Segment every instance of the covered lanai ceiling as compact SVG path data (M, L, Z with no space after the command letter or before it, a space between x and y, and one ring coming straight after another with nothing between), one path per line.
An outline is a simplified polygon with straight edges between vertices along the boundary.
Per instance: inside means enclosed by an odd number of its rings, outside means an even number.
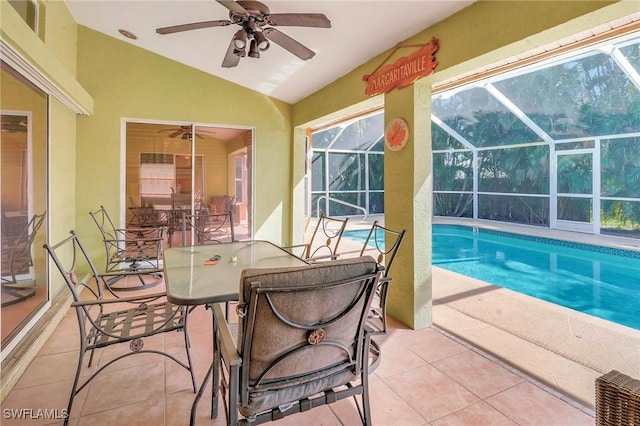
M278 29L311 49L316 55L308 61L301 60L275 43L257 59L243 57L236 68L223 68L221 64L232 38L239 27L235 25L207 28L162 35L156 33L156 28L195 22L229 19L229 10L215 0L66 0L67 5L77 23L110 36L224 79L290 103L294 103L341 77L367 61L430 26L472 4L476 0L434 0L388 1L342 0L291 1L263 0L272 13L323 13L331 22L331 28L278 27ZM118 30L125 30L137 36L135 40L124 37Z

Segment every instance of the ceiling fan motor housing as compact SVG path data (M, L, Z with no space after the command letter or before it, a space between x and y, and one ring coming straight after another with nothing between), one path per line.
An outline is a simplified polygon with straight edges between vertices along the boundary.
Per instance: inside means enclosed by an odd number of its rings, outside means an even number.
M270 12L269 8L261 2L255 1L246 1L238 0L236 3L244 8L247 13L239 13L232 11L229 12L230 19L235 23L245 26L250 22L252 22L259 27L268 24L268 16Z

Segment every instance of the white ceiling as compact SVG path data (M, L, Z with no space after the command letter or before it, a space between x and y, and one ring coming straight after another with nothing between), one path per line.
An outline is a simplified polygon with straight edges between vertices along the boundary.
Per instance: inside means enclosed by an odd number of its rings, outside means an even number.
M232 37L240 26L234 25L201 29L165 35L156 34L155 28L181 24L229 18L228 9L214 0L66 0L67 5L77 23L211 74L289 103L294 103L341 77L365 62L437 22L470 5L476 0L423 0L401 1L329 0L301 0L295 1L263 0L272 13L323 13L331 20L332 28L277 27L281 31L305 45L317 53L311 60L303 61L274 43L257 59L244 57L236 68L222 68L221 64ZM136 35L139 39L131 40L118 33L118 29L124 29Z

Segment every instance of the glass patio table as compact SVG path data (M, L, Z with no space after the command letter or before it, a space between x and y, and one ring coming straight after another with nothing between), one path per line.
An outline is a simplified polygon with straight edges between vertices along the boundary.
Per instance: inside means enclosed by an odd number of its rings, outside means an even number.
M254 240L248 241L170 248L164 251L164 276L167 298L171 302L178 305L195 306L202 305L209 306L216 303L224 303L238 300L240 279L243 270L250 268L275 268L301 266L308 263L269 241ZM204 388L216 368L217 348L215 342L216 324L213 320L213 362L202 383L194 400L191 412L191 425L195 424L195 420L197 405L203 393ZM212 407L212 419L217 414L217 407ZM215 264L209 264L212 258L218 258Z

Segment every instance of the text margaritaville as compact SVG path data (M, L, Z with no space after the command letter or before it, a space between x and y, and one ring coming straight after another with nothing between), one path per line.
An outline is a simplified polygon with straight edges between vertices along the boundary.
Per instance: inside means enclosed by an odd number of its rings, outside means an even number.
M388 71L368 81L371 86L375 90L383 86L391 85L397 81L409 78L412 76L420 73L427 69L427 56L421 56L397 68Z
M371 96L383 93L386 93L395 88L400 88L408 86L421 77L429 75L433 72L437 64L434 54L438 49L438 43L436 39L432 39L430 42L408 56L398 59L395 63L386 65L378 68L371 74L363 76L363 80L368 84L365 90L366 94ZM404 46L398 46L396 49Z

